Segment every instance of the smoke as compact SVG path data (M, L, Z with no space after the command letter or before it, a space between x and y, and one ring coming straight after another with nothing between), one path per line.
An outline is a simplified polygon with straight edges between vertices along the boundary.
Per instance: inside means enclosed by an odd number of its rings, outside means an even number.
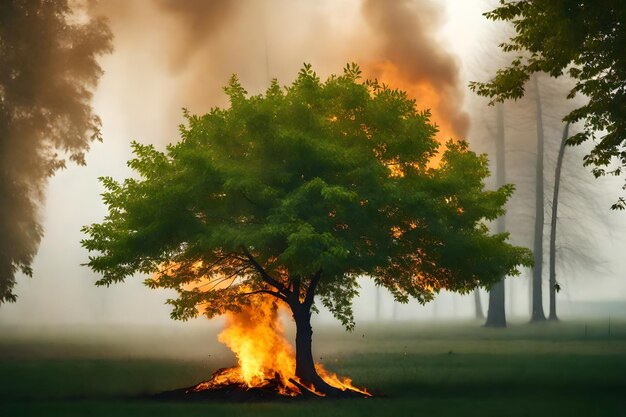
M444 119L452 115L461 119L461 95L453 59L439 43L433 47L419 44L435 42L443 17L432 2L364 2L360 0L300 2L289 0L185 0L109 0L91 3L91 14L105 16L113 36L114 53L100 60L104 73L93 106L101 116L104 143L88 156L88 167L80 172L73 170L55 179L54 193L46 209L46 234L41 253L35 261L36 279L19 289L35 293L29 304L25 299L14 308L29 310L29 316L60 320L64 315L79 317L78 311L84 310L83 319L112 320L153 320L154 305L167 297L163 294L147 294L138 279L110 289L90 287L95 278L78 265L87 259L79 244L81 226L100 220L102 210L96 178L102 175L121 178L130 175L123 165L128 158L128 144L131 139L162 145L177 140L177 125L183 121L181 107L202 115L212 107L228 105L222 89L233 72L237 74L248 91L253 94L262 92L274 77L282 84L291 83L304 62L309 62L322 78L341 71L347 62L360 62L367 76L376 76L374 63L387 63L399 69L398 87L426 84L435 92L437 103L418 102L422 108L430 107ZM43 230L30 224L19 226L33 235L24 238L35 245L27 251L31 261ZM67 201L79 201L82 208L65 217ZM47 290L63 295L52 300L44 295ZM31 184L45 184L44 177L26 181ZM11 208L22 213L29 211L12 202ZM463 135L462 123L455 123L455 133ZM40 202L44 187L34 190L41 195L29 201ZM32 211L39 211L40 204L30 204ZM168 320L166 308L158 312ZM455 98L453 104L445 104L450 96ZM55 311L53 316L46 309Z
M441 6L432 1L424 1L414 2L407 0L388 2L373 0L364 0L362 9L364 17L373 30L380 48L378 52L379 58L394 65L402 80L415 84L431 86L436 95L436 102L420 103L420 97L415 97L419 103L432 106L435 115L449 123L458 138L465 138L469 127L469 116L462 111L464 85L462 85L457 61L435 36L444 22ZM381 67L375 65L371 69L376 76L381 76Z
M475 34L484 22L475 2L420 0L327 0L305 1L280 0L105 0L95 5L94 13L106 16L113 36L114 52L100 59L104 73L94 98L93 106L102 119L103 143L97 143L87 157L88 167L70 168L51 179L45 210L41 205L42 197L48 177L21 177L32 192L18 194L32 203L7 202L11 193L0 190L0 219L17 217L4 213L22 213L22 219L37 218L39 210L44 212L46 234L41 243L40 252L33 264L35 278L19 282L20 303L2 307L1 321L44 323L95 322L170 324L168 307L162 305L168 294L144 288L141 277L130 278L128 282L105 289L92 286L97 277L79 265L86 261L87 254L80 246L80 226L100 221L104 213L97 176L112 176L119 180L131 175L124 164L130 157L129 143L132 139L161 146L178 139L177 125L182 122L182 106L197 114L208 112L211 107L228 105L222 89L231 74L237 73L245 88L252 94L261 93L275 77L284 85L292 81L304 62L309 62L322 78L340 71L347 62L359 62L367 77L377 77L394 87L410 90L420 108L432 108L438 124L450 119L450 135L465 138L469 121L462 110L465 86L453 50L463 55L464 64L473 53L476 60L487 61ZM419 316L418 311L436 312L440 316L455 299L447 294L421 310L415 305L399 307L399 314L407 319ZM365 282L362 299L356 301L357 319L370 314L374 287ZM29 221L11 226L30 234L23 241L36 242L42 230ZM472 115L472 129L480 127L484 118L491 120L490 108L479 107ZM24 157L14 153L2 160L25 161L36 156L23 145ZM444 41L443 32L448 15L454 19L449 37L455 44ZM526 141L522 150L513 150L530 161L533 142ZM471 131L472 146L483 133L479 129ZM604 288L590 285L587 290L599 295ZM522 196L523 178L515 178ZM451 4L447 14L441 10L445 3ZM485 147L491 137L485 133ZM24 251L32 255L37 247ZM390 298L385 305L391 310Z
M102 72L95 58L110 50L110 32L100 19L90 19L71 9L67 1L45 2L4 1L0 5L0 302L17 300L13 290L16 272L32 275L31 265L43 235L43 229L40 223L40 211L48 178L64 166L66 158L81 164L92 140L99 138L100 121L91 111L92 90Z
M237 11L237 3L232 0L215 0L211 1L201 0L188 0L183 2L175 0L157 0L157 4L161 10L170 15L176 22L178 30L172 34L172 47L170 51L170 62L172 71L177 72L186 68L197 54L203 49L214 35L226 27Z
M304 62L310 62L318 73L323 76L338 72L347 62L354 61L361 64L367 77L378 78L393 87L407 89L421 109L432 108L435 121L452 136L465 138L470 120L462 110L464 89L456 60L437 35L445 21L441 5L431 1L416 2L405 0L386 2L370 0L338 2L322 1L307 3L284 0L220 0L210 1L140 0L132 2L110 0L101 4L101 12L109 16L116 38L116 49L133 46L132 51L152 50L152 55L146 56L141 67L127 67L127 77L138 78L147 69L167 76L169 86L154 86L167 89L169 113L180 115L180 108L184 107L198 113L207 112L212 106L227 105L222 89L231 74L236 73L251 93L261 92L274 77L284 84L290 82Z

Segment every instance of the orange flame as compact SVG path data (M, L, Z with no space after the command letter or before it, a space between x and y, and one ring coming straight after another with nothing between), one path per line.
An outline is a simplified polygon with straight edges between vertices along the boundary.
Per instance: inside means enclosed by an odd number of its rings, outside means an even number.
M288 386L289 379L295 375L295 356L292 348L285 339L283 329L278 317L276 304L269 302L260 302L252 306L245 306L240 313L227 313L225 329L218 335L218 340L228 346L235 354L238 360L238 366L240 377L248 387L258 386L268 379L279 377L283 386Z
M238 363L236 367L220 370L209 380L196 385L192 391L200 391L230 385L237 385L247 389L272 387L282 396L296 396L302 393L298 385L305 386L295 375L296 364L294 350L285 337L283 328L281 324L276 303L267 296L256 296L252 305L243 307L239 312L227 313L225 329L218 335L218 340L226 345L235 353ZM343 390L349 389L370 396L366 391L353 386L351 379L340 377L333 373L326 371L322 365L316 363L316 368L321 377L330 385ZM323 396L312 387L306 386L312 393Z

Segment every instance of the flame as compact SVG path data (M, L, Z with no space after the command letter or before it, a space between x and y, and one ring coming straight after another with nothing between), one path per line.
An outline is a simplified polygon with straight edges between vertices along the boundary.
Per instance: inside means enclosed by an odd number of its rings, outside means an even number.
M254 302L237 312L227 312L225 328L218 336L218 340L230 348L237 357L237 366L217 371L210 380L198 384L191 390L199 391L235 385L245 389L259 388L266 389L274 389L278 394L286 396L296 396L303 393L298 385L305 387L312 393L324 396L313 387L304 385L295 375L296 364L294 351L291 345L286 339L279 315L279 308L273 300L266 296L256 296ZM330 385L343 390L349 389L369 396L370 394L365 390L354 387L350 378L342 378L327 370L320 364L315 365L320 376Z
M317 363L315 366L318 373L322 378L325 382L334 387L343 390L350 390L358 392L367 396L372 396L366 389L362 389L355 387L352 383L352 379L348 377L341 377L334 373L328 371L324 368L322 364Z
M263 384L265 380L279 377L283 386L289 386L289 379L295 375L295 355L291 346L285 339L284 331L279 319L277 306L272 302L262 300L253 305L244 307L241 312L227 314L225 329L218 335L218 340L228 346L236 355L238 362L239 376L246 386L251 387Z

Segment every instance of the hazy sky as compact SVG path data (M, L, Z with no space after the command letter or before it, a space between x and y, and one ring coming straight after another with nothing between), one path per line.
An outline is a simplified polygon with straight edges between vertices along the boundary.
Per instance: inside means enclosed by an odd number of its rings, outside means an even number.
M167 0L138 1L106 0L105 5L115 37L115 52L101 61L105 72L95 97L95 110L102 117L104 142L95 144L87 157L87 167L70 166L50 180L44 214L45 235L35 262L33 279L18 276L18 304L0 306L0 323L92 323L96 322L169 323L169 308L163 304L168 292L151 290L143 286L139 277L109 288L97 288L93 284L97 277L82 264L88 255L80 246L80 226L101 220L105 213L97 177L105 175L121 179L131 174L126 167L132 139L161 146L177 138L177 124L181 122L180 108L184 106L196 112L206 111L212 106L225 104L221 89L230 73L237 72L250 92L257 92L267 85L268 77L278 77L281 83L289 83L303 62L311 62L322 76L339 71L347 61L363 62L384 53L376 49L377 35L362 17L360 1L297 0L242 1L232 11L227 5L219 11L219 19L210 23L213 31L205 34L206 26L185 24ZM626 257L626 214L609 212L608 207L619 190L620 181L602 180L595 183L604 201L600 201L612 232L590 237L589 245L597 245L607 261L606 272L573 277L564 283L565 290L558 295L561 300L626 300ZM453 57L465 96L472 94L466 88L482 52L496 43L488 39L494 25L480 15L488 8L483 1L448 0L435 3L444 5L439 23L422 22L430 28L428 34L440 50ZM449 314L472 314L471 298L462 300L446 294L442 298ZM374 296L371 286L365 286L363 299L356 302L356 319L372 315L366 311ZM525 278L521 277L517 285L521 295L517 304L520 311L525 309ZM424 316L433 315L436 306L421 310ZM390 312L391 300L385 299L385 308ZM407 315L414 310L404 307L400 311ZM403 32L397 36L410 38L412 34ZM465 100L465 109L472 113Z

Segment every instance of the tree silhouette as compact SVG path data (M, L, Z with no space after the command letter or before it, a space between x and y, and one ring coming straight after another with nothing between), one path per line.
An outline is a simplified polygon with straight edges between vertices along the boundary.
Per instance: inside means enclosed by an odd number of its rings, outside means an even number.
M20 271L27 275L32 275L31 265L43 234L38 211L41 204L47 179L64 166L66 157L79 164L85 164L84 155L93 140L100 139L100 120L93 113L90 103L93 88L102 72L96 60L99 55L111 50L111 36L104 20L87 17L85 10L72 9L67 0L7 0L0 3L0 302L15 302L15 275Z

